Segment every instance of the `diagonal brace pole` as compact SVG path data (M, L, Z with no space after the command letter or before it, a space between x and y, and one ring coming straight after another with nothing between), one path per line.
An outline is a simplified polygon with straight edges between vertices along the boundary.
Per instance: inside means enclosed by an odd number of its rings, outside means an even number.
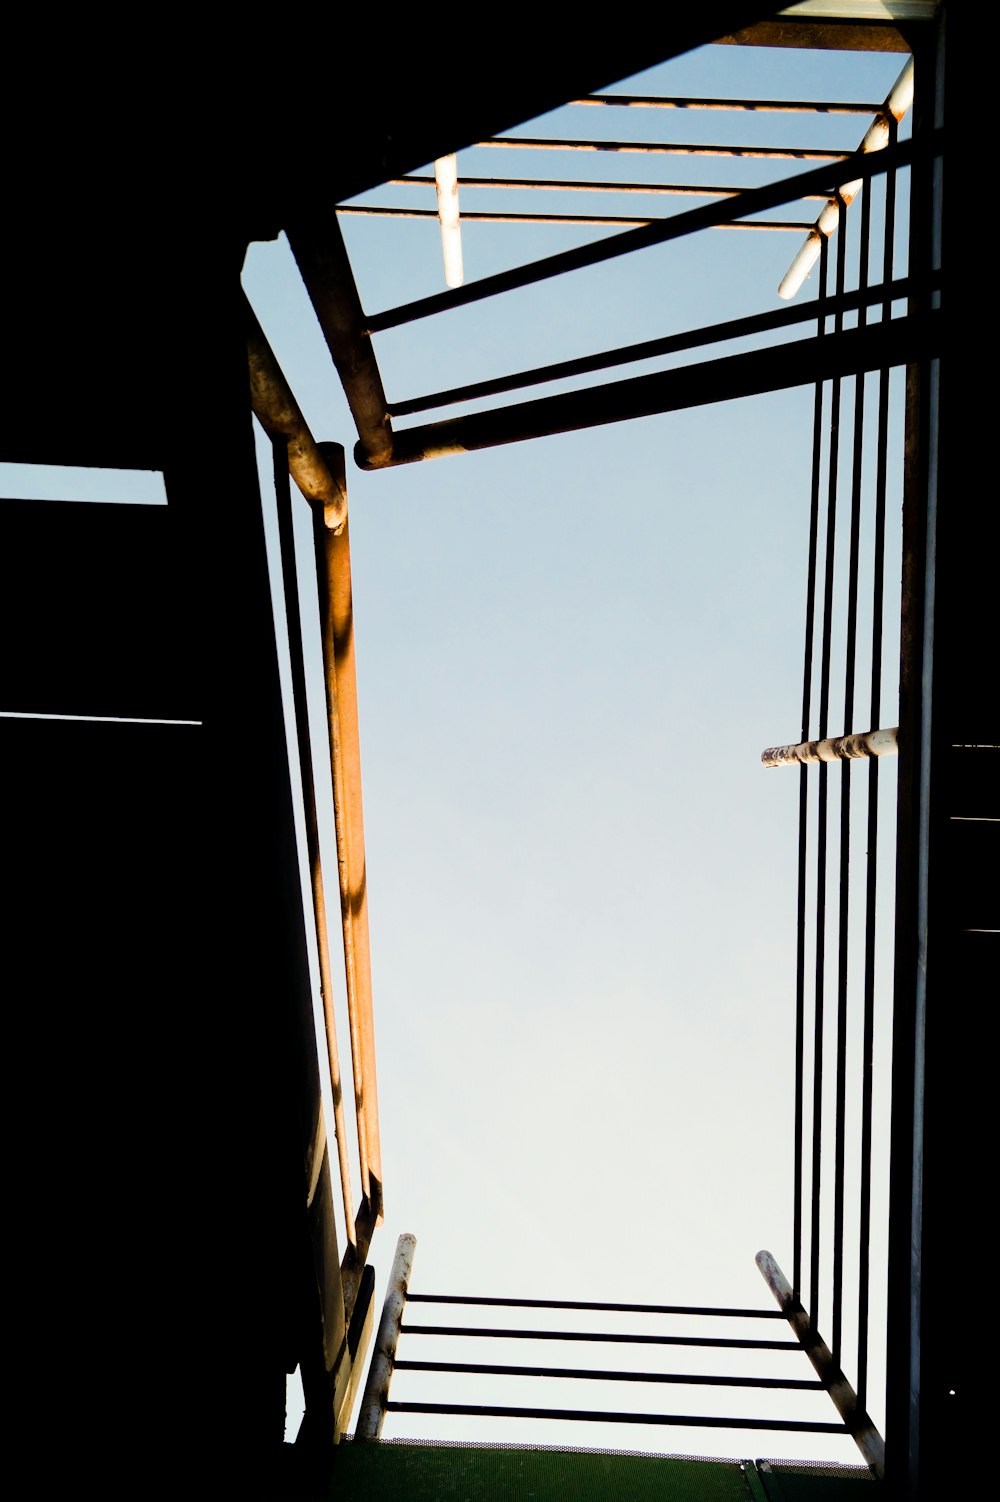
M843 1420L866 1462L879 1479L884 1475L884 1441L826 1344L819 1335L806 1311L772 1255L763 1249L756 1257L757 1266Z

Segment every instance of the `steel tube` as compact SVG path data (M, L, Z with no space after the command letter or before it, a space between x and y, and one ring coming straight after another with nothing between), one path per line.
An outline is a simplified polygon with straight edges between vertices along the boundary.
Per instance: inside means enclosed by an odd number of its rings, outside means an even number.
M648 96L644 95L595 94L571 102L575 105L619 106L638 108L707 110L730 112L851 114L874 114L879 108L878 104L818 101L791 101Z
M898 730L894 728L854 733L839 737L768 748L760 755L764 766L775 767L785 765L831 762L898 754Z
M381 377L372 345L364 326L364 316L336 213L332 210L320 218L303 223L293 222L284 228L348 400L361 443L375 462L384 461L392 453L392 432Z
M796 980L793 1180L793 1274L796 1297L802 1287L804 1180L805 1005L806 931L808 865L808 779L804 766L800 773L798 820ZM821 473L821 452L824 405L824 382L818 379L814 392L806 612L804 640L801 737L808 738L811 711ZM827 288L824 274L818 298L817 341L824 341L826 334Z
M440 222L445 281L449 287L460 287L464 280L458 185L457 157L453 154L435 160L434 171L437 202L437 216Z
M849 331L821 341L806 340L687 366L415 427L395 433L391 464L407 463L570 431L792 387L844 373L904 363L927 340L933 349L939 340L940 313L934 311L919 325L908 319L893 320L889 324ZM354 453L362 469L375 468L360 444Z
M252 409L271 440L281 439L285 444L288 469L298 488L311 504L321 507L329 525L338 526L346 516L346 489L343 482L343 470L329 464L317 445L250 304L244 294L243 299L246 332Z
M745 190L739 187L728 186L650 183L619 183L606 181L468 177L462 176L462 189L532 190L706 197L719 197L736 196ZM388 180L386 186L435 186L435 177L416 174L409 174L402 177ZM825 198L826 194L814 192L802 195L803 198Z
M834 1404L866 1462L880 1478L884 1470L884 1441L824 1342L815 1330L814 1323L794 1294L778 1264L768 1251L762 1249L755 1258L757 1266Z
M389 1404L388 1396L395 1360L395 1355L416 1246L416 1237L405 1232L398 1239L373 1352L354 1436L355 1440L378 1440Z
M355 657L349 531L346 516L339 530L330 529L317 509L314 513L314 540L323 647L347 989L363 1191L376 1224L381 1218L382 1184L372 994Z
M841 185L836 196L825 205L808 237L797 253L778 288L779 296L788 300L796 294L818 258L820 242L834 233L840 221L841 203L846 209L861 188L861 179ZM914 64L912 57L905 66L865 135L858 151L865 154L882 151L895 142L896 127L912 104L913 94Z
M773 1319L782 1317L779 1312L768 1309L722 1308L707 1306L685 1306L566 1300L550 1300L488 1296L444 1295L421 1293L412 1293L407 1296L410 1303L424 1303L463 1306L476 1306L555 1309L602 1312L613 1312L717 1317L724 1318L756 1318Z
M641 226L662 221L670 216L581 215L550 213L468 211L462 215L464 221L491 223L566 224L582 226ZM427 209L367 206L339 208L338 215L352 217L390 217L404 219L439 218L437 211ZM731 221L714 225L715 229L734 229L800 231L809 227L802 221ZM449 286L460 286L462 281L450 281Z
M498 137L474 143L479 147L493 147L538 150L601 152L627 154L698 156L773 160L838 161L849 159L852 152L818 148L748 147L733 145L705 145L694 143L659 143L517 137Z
M283 438L273 439L279 542L292 680L292 692L306 832L307 855L312 889L314 923L320 974L320 992L323 1009L333 1104L336 1143L348 1244L356 1248L357 1242L343 1106L341 1076L333 1002L333 984L320 845L314 771L308 719L305 664L286 448ZM343 471L342 449L339 470Z
M634 1372L617 1370L589 1369L473 1363L420 1361L397 1358L394 1369L470 1375L493 1375L556 1379L706 1386L762 1388L769 1389L823 1391L823 1383L817 1379L811 1379Z
M849 759L843 770L841 785L839 879L839 930L835 1132L833 1272L832 1352L839 1366L842 1359L845 1176L846 1172L846 1101L850 889L851 780ZM852 733L854 724L861 508L862 494L866 375L855 376L848 580L848 602L845 659L844 731ZM867 286L871 213L871 183L866 181L862 190L859 241L859 287ZM865 321L866 311L863 306L859 314L859 324Z
M367 318L364 330L369 334L394 327L592 265L693 233L728 218L747 216L797 199L819 187L829 192L832 167L826 166L795 174L763 187L745 190L731 203L702 205L662 222L623 232L614 238L550 255L520 267L486 277L458 289L425 297ZM860 179L887 171L891 166L909 163L916 150L911 142L898 143L891 153L851 158L851 171ZM936 132L929 144L935 144Z
M584 357L555 363L398 402L390 402L389 409L393 417L409 415L439 407L503 393L717 343L796 326L816 318L815 307L811 305L775 309L748 317L730 320ZM887 286L846 293L841 304L845 311L880 301L884 303L907 296L909 284L905 278ZM828 310L835 305L828 298L826 305Z
M844 1433L842 1424L803 1421L688 1415L649 1414L595 1410L552 1409L494 1405L480 1405L393 1401L387 1404L388 1410L394 1412L470 1416L524 1418L685 1427L697 1427L817 1433Z
M783 1340L680 1336L637 1335L614 1332L572 1332L431 1325L408 1325L401 1327L401 1333L417 1335L465 1338L525 1339L532 1340L665 1346L680 1346L743 1349L795 1350L795 1343Z

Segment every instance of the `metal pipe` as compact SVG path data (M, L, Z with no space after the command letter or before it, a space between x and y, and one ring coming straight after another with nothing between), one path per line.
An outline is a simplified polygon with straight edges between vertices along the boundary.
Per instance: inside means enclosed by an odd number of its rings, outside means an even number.
M583 1311L695 1316L726 1318L748 1318L781 1319L780 1312L769 1309L750 1309L729 1307L658 1305L628 1303L474 1296L425 1294L410 1293L408 1297L410 1303L425 1303L464 1306L478 1306L557 1309Z
M694 143L658 143L516 137L498 137L474 143L479 147L493 147L538 150L578 151L629 154L674 155L774 160L839 161L849 159L852 152L815 148L749 147L734 145L705 145Z
M925 343L936 350L940 337L940 312L932 312L919 322L904 318L860 330L850 330L823 340L804 340L552 396L428 424L395 433L392 464L408 463L646 416L806 384L842 373L902 364ZM360 468L374 468L360 444L354 452Z
M774 309L745 318L734 319L576 359L564 361L399 402L391 401L388 408L393 417L409 415L486 396L499 394L730 340L792 327L816 318L815 307L811 305ZM870 303L887 302L908 296L909 283L905 278L884 286L845 293L842 304L844 311L856 309ZM826 305L829 310L837 304L828 298Z
M455 153L435 160L434 171L437 200L437 216L440 222L445 281L449 287L460 287L464 280L463 258L460 225L457 161Z
M272 439L275 460L274 469L280 553L292 680L292 693L306 832L307 856L312 887L314 924L320 974L320 994L323 1008L333 1104L335 1131L347 1239L350 1246L358 1246L352 1197L340 1067L333 1002L333 983L321 856L314 771L307 708L306 677L286 447L282 437ZM343 473L344 462L341 448L338 472Z
M810 1379L692 1374L652 1373L597 1369L575 1369L571 1368L452 1362L440 1362L396 1359L395 1370L405 1370L472 1375L491 1375L596 1381L616 1381L640 1383L819 1391L823 1391L823 1383L817 1379Z
M428 296L366 318L365 330L369 334L391 328L525 286L694 233L729 218L748 216L797 199L819 187L830 192L831 172L840 170L828 165L801 172L759 188L745 190L731 203L702 205L658 223L623 232L615 237L547 256L530 263L480 279L461 288ZM911 162L916 150L913 142L898 143L891 154L851 158L851 170L863 179ZM933 145L939 137L935 131L927 145Z
M819 1336L812 1321L793 1292L778 1264L768 1251L762 1250L756 1256L756 1264L806 1354L868 1465L880 1478L884 1470L884 1442L869 1415L859 1403L856 1395L825 1343Z
M402 1327L402 1332L415 1335L472 1338L520 1339L552 1341L664 1346L675 1346L761 1350L797 1350L796 1342L783 1340L713 1337L643 1335L614 1332L574 1332L429 1325L408 1325Z
M836 231L840 218L838 198L846 209L862 186L859 178L841 186L836 197L830 199L821 211L815 225L793 260L778 288L778 296L789 300L797 293L818 258L821 242ZM911 106L913 97L914 63L910 57L865 135L858 151L865 154L882 151L892 144L897 125Z
M462 189L500 189L616 193L624 194L714 197L736 196L745 190L739 187L728 186L649 183L621 183L602 181L462 177ZM435 177L416 174L408 175L388 180L386 186L435 186ZM813 192L800 196L811 199L824 199L826 194Z
M879 766L877 758L871 762L868 785L865 929L864 1009L862 1035L862 1094L860 1158L858 1261L858 1349L857 1380L859 1401L863 1407L867 1404L869 1325L872 1127L879 820ZM874 531L870 698L870 723L877 723L881 713L882 645L884 602L886 497L887 490L890 372L885 368L880 372L879 387ZM895 171L886 176L886 196L883 226L883 272L891 276L895 233ZM882 319L891 315L888 299L883 305Z
M647 96L643 95L594 94L571 102L575 105L619 106L641 108L712 110L732 112L854 114L874 114L880 106L864 103L761 100Z
M349 533L347 517L337 531L327 526L321 513L314 511L314 534L331 756L347 990L363 1190L376 1223L381 1219L382 1186L366 879Z
M373 1352L354 1436L355 1440L376 1440L380 1437L388 1405L388 1396L395 1360L395 1356L416 1246L416 1237L405 1232L398 1239Z
M257 318L244 293L243 298L252 409L271 440L281 439L285 444L288 470L300 491L313 506L321 507L328 526L339 526L346 517L347 496L343 478L343 466L331 465L316 443Z
M591 226L641 226L661 221L670 216L622 216L610 215L536 214L515 211L497 212L471 211L463 215L463 220L490 223L565 224ZM440 218L436 210L365 205L337 209L340 216L359 217L390 217L404 219ZM809 226L803 221L732 221L713 225L718 229L734 229L800 231ZM451 287L463 284L460 280L448 282Z
M839 737L768 748L761 755L762 764L769 767L806 763L831 762L898 754L898 728L894 728L854 733Z
M408 1402L388 1402L387 1407L391 1412L434 1414L457 1416L522 1418L687 1427L740 1429L842 1434L845 1428L842 1424L803 1421L688 1415L656 1414L594 1410L550 1409L509 1406Z
M306 223L293 222L285 226L288 239L351 408L360 442L375 463L386 462L392 451L392 433L382 381L372 345L364 326L365 319L336 214L333 210Z

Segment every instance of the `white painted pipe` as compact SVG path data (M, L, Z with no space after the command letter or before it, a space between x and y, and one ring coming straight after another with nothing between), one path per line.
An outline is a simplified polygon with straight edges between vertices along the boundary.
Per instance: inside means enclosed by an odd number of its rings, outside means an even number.
M794 258L778 288L778 296L787 301L794 297L819 258L823 239L828 239L835 231L839 222L839 203L831 198L820 212L815 225ZM880 112L871 123L859 149L864 154L886 149L890 138L889 116L898 123L912 105L914 82L914 65L911 57L894 84ZM855 180L840 187L839 195L846 208L861 189L862 180Z
M448 287L457 287L462 285L464 277L459 208L457 157L453 154L436 160L434 165L438 212L441 230L445 280Z
M762 764L771 767L807 763L830 762L898 754L898 733L896 727L846 735L842 737L767 748L761 755Z

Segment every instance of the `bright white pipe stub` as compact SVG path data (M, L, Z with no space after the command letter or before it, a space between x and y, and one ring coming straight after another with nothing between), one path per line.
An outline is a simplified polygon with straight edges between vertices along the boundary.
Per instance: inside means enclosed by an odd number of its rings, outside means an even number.
M457 157L453 154L436 160L434 164L438 213L441 229L445 279L448 287L457 287L462 285L464 278L459 209Z
M833 235L839 221L839 207L837 199L831 199L823 208L813 228L800 248L779 286L777 295L786 300L795 296L819 257L823 239ZM859 148L864 154L885 149L890 140L889 115L899 122L913 103L913 62L910 58L892 88L879 114L872 122ZM846 208L861 189L862 181L856 180L840 187L839 196Z

